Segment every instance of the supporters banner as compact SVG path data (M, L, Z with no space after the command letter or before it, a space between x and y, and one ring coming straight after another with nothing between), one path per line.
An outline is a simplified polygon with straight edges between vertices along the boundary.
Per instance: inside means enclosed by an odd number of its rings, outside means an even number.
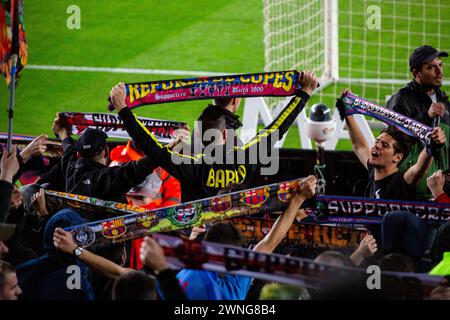
M123 204L83 196L51 191L46 191L46 196L63 205L82 210L115 214L120 216L90 223L66 229L71 231L75 241L79 246L97 248L141 237L156 232L168 232L173 231L240 216L284 210L297 187L299 179L263 186L181 204L180 205L152 210L148 210Z
M7 85L9 86L11 81L11 54L18 53L18 59L16 73L16 77L19 77L21 71L27 63L28 51L25 33L23 7L23 0L0 0L0 71L5 77Z
M291 96L301 89L299 82L302 73L295 70L285 71L262 73L230 75L168 80L155 81L138 83L129 83L125 84L126 92L126 105L130 108L134 108L150 104L155 104L190 100L209 99L223 97L249 97L272 96ZM110 104L109 109L114 111L114 107Z
M430 145L431 142L432 128L429 127L421 123L394 111L385 108L368 101L349 92L341 99L343 103L345 115L351 115L357 113L375 118L389 125L393 126L399 130L410 136L418 138L424 145Z
M117 138L130 139L128 134L123 125L123 123L119 116L114 114L99 113L62 112L61 115L68 125L71 126L71 134L81 135L89 128L101 130L106 133L108 137ZM155 119L138 117L140 121L147 129L150 132L157 137L158 141L164 143L168 143L177 137L177 129L187 129L187 123L168 120Z
M340 196L329 196L317 196L317 217L321 223L363 224L376 224L381 223L384 215L389 212L401 210L410 212L418 216L419 218L429 222L444 222L450 220L450 204L446 204L433 202L423 202L377 199Z
M156 233L153 237L162 248L169 264L173 268L199 269L251 277L274 282L279 282L311 288L323 288L327 283L347 277L360 275L365 281L370 276L365 269L346 267L338 267L328 264L321 264L308 259L293 257L277 254L268 254L253 251L240 247L203 241L193 241ZM404 298L421 298L428 297L432 289L441 284L446 278L438 276L430 276L426 274L394 272L380 272L380 288L398 289Z
M236 192L181 204L176 206L152 210L147 210L140 207L78 195L46 190L46 197L64 206L92 212L109 213L117 216L113 218L88 223L67 229L71 231L77 244L84 247L98 248L142 237L155 232L170 232L217 221L248 215L278 211L285 209L300 179L294 180ZM318 208L317 217L320 224L329 223L352 224L376 224L381 223L383 216L388 212L399 210L406 210L429 222L443 222L449 220L450 214L450 204L402 201L335 196L318 196L317 201ZM315 244L314 239L320 236L321 240L316 246L336 246L353 245L361 239L363 230L353 231L313 226L309 230L313 232L311 245ZM257 230L246 233L248 237L263 237L264 232L268 232L269 226L261 222L257 222L252 228L260 228L261 232ZM296 233L304 234L304 238L308 241L308 227L294 226L289 232L294 239ZM249 220L243 220L239 228L249 231ZM302 235L297 241L302 242Z
M303 247L329 249L338 249L351 248L356 249L359 245L360 241L369 233L365 228L352 228L306 223L302 223L294 222L287 233L286 237L282 241L278 247L282 247L288 249L294 247ZM256 244L264 238L269 232L276 220L268 218L244 217L246 218L236 218L232 219L232 223L239 229L243 236L247 247L252 244Z

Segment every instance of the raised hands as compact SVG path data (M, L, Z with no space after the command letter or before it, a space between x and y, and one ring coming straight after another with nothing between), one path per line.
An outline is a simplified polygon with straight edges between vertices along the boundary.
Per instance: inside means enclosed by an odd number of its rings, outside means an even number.
M367 234L361 241L359 246L351 256L349 257L355 266L359 266L363 262L365 258L369 257L375 253L378 250L376 240L373 236L374 235Z
M432 133L432 139L435 144L442 145L446 143L446 138L445 134L441 128L439 127L434 127Z
M63 252L72 254L77 247L77 246L72 237L71 233L66 231L61 228L56 228L54 234L53 238L53 242L55 247Z
M445 177L444 173L440 170L434 172L431 176L427 178L427 184L434 197L435 198L436 198L444 192Z
M64 140L65 138L69 137L71 133L67 125L64 120L61 116L60 113L57 113L55 118L53 122L52 129L55 134L60 140Z
M27 162L32 156L36 156L40 155L46 151L47 147L46 145L48 137L46 134L41 134L41 135L37 137L22 150L20 154L24 162Z
M141 245L140 252L140 258L143 264L151 269L157 274L162 271L168 268L168 265L162 248L158 244L155 240L150 237L145 237Z
M308 199L314 196L316 192L316 189L317 179L315 176L311 175L299 181L296 194L295 195L296 197L300 197L304 200Z
M3 153L0 164L0 180L3 180L12 183L12 179L19 169L19 163L16 154L17 150L17 146L13 145L11 153L8 154L7 149L3 150Z
M49 213L46 207L45 193L44 189L41 188L38 193L33 194L31 201L32 206L36 212L39 218L43 218L45 216L49 215Z
M120 83L113 87L110 92L110 100L112 104L117 111L121 111L123 108L127 107L125 102L126 96L126 91L125 86L123 82L120 82Z
M314 72L310 71L304 71L299 81L299 82L301 86L301 90L308 94L310 96L312 95L313 91L317 88L318 84L318 80Z

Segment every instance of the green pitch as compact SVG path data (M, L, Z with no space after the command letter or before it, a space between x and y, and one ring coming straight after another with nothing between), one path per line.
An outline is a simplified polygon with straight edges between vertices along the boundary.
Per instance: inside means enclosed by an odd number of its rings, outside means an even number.
M81 9L81 30L69 30L65 24L69 15L65 12L74 1L60 0L34 0L25 2L25 24L29 50L29 64L37 65L86 66L92 67L133 68L239 73L260 72L264 69L263 23L262 0L192 0L158 1L145 0L137 1L105 1L79 0L75 2ZM38 135L43 132L51 135L51 124L57 111L107 112L107 97L112 86L121 80L127 82L179 78L187 76L150 75L86 72L35 70L29 69L23 72L16 93L14 133ZM185 121L191 126L207 102L199 101L149 106L135 109L139 116ZM0 84L0 131L7 131L7 111L9 93L3 79ZM290 130L284 147L299 148L299 142L297 130ZM368 97L375 88L360 92L359 86L351 86L354 92ZM407 38L398 37L395 41L401 46L407 44ZM383 94L391 94L396 87L383 88ZM337 148L348 149L348 142L340 142ZM348 52L347 44L342 42L339 49ZM348 67L348 61L341 61L342 65ZM343 88L346 84L338 84L337 89ZM333 105L333 99L329 98L328 104ZM392 56L391 52L386 52L386 57ZM359 1L353 1L353 6L358 5ZM354 23L365 24L357 19ZM360 63L356 58L351 63ZM429 44L436 45L431 38ZM450 70L446 67L446 75ZM326 90L334 90L334 86Z

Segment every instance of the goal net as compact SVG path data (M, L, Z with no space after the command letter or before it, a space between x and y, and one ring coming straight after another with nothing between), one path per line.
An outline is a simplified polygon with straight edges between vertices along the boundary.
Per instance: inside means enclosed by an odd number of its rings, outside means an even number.
M409 56L416 47L426 44L431 45L441 50L450 51L450 0L267 0L263 0L265 59L265 71L273 71L290 69L313 70L320 76L321 89L312 99L312 103L321 102L331 107L342 89L347 87L357 94L371 101L385 106L388 97L412 79L409 69ZM450 72L450 59L444 58L444 80L447 79ZM271 98L266 101L272 107L280 103L279 99ZM444 81L444 89L449 89L449 81Z

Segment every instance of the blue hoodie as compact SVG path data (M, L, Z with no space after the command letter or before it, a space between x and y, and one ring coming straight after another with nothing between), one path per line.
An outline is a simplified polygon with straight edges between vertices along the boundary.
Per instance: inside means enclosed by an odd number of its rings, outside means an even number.
M69 255L57 251L53 244L53 238L54 230L58 227L64 228L79 225L86 222L77 212L72 209L63 209L50 218L45 227L44 236L44 242L43 246L46 253L38 258L27 261L17 266L17 274L20 286L22 290L22 299L27 300L94 300L94 292L87 275L88 267L80 261ZM75 265L79 267L71 267L80 271L80 289L76 288L70 289L71 284L77 284L73 279L76 272L68 270L71 265Z

